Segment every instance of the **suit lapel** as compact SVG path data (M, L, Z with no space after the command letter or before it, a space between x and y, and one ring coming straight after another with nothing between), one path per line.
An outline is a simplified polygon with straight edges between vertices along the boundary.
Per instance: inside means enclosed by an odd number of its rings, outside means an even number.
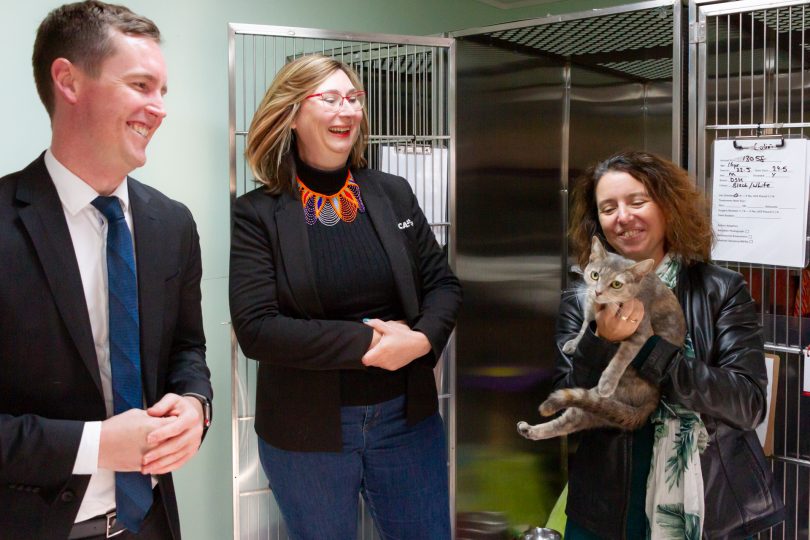
M155 207L155 202L141 184L130 177L128 181L128 189L132 214L136 257L139 307L141 366L144 384L144 391L148 404L154 403L157 393L158 360L160 356L160 344L163 326L165 276L161 262L165 257L162 251L164 245L161 241L162 225L159 213Z
M324 313L315 285L314 270L310 253L309 242L301 201L289 193L285 192L281 196L281 201L275 216L282 261L290 288L303 313L311 317L317 318L322 317Z
M397 226L398 220L388 199L377 182L368 179L367 169L362 169L356 172L352 171L355 179L360 187L361 195L372 222L390 262L394 278L406 317L410 321L418 317L419 313L418 298L413 274L411 268L411 261L403 241L403 237Z
M20 217L32 241L45 274L55 302L67 329L100 394L103 394L92 332L78 264L63 209L56 190L44 164L44 160L42 155L26 169L25 179L18 184L17 199L23 203L19 211Z

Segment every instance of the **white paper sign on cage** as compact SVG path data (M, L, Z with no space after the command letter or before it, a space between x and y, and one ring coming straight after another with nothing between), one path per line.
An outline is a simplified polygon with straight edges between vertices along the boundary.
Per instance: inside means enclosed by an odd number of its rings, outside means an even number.
M810 192L810 179L807 165L810 146L807 139L759 139L743 140L714 140L713 147L714 155L712 181L712 222L716 237L711 257L716 260L804 268L807 263L807 238L808 196Z
M409 143L405 144L380 147L380 170L405 178L410 184L429 223L436 225L448 223L448 177L449 165L447 149L436 146ZM446 245L447 237L447 225L432 227L440 245Z

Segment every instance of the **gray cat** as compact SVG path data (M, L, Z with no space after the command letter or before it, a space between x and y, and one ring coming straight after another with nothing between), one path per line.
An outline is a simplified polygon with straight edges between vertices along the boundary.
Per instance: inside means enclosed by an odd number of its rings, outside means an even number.
M635 333L622 342L600 377L597 387L590 389L575 388L555 390L538 409L543 416L550 416L562 409L567 409L560 417L545 423L532 426L522 420L517 426L520 434L529 439L537 440L550 438L596 427L609 427L630 430L640 428L656 408L660 397L659 388L640 376L630 364L649 337L655 334L678 346L683 346L686 331L685 322L681 308L675 295L653 272L654 259L636 262L606 251L598 238L593 236L589 263L584 270L585 282L583 324L579 334L573 339L565 343L562 350L567 354L573 353L591 321L595 319L595 304L607 304L620 305L636 297L644 306L644 315Z

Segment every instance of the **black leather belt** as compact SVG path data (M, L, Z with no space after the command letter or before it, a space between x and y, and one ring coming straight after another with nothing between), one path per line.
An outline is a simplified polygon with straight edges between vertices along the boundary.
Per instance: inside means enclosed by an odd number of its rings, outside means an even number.
M111 511L110 513L92 518L81 522L75 523L72 528L68 537L69 540L80 539L101 536L107 538L112 538L122 533L126 530L124 526L117 521L115 511Z

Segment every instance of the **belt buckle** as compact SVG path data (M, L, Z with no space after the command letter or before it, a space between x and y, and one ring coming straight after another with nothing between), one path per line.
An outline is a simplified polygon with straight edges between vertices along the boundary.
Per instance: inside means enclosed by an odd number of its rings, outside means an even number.
M114 510L106 514L106 525L105 538L112 538L121 534L126 530L125 528L112 532L110 531L117 526L116 515L117 515L115 510Z

